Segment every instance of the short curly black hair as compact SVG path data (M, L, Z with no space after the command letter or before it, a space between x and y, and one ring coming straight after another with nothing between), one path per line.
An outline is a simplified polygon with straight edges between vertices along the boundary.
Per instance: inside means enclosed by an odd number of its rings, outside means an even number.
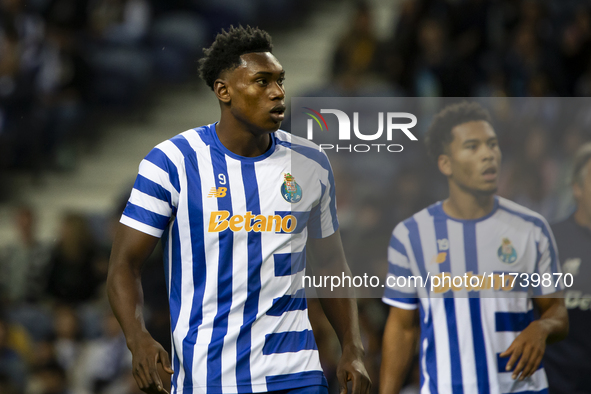
M231 26L227 31L223 30L217 35L215 40L209 48L204 48L203 51L205 56L199 60L199 75L212 90L215 81L223 71L235 68L240 65L240 56L247 53L260 52L272 52L272 42L271 37L267 32L256 27L251 27L247 25L245 28L240 25L237 27Z
M465 101L447 106L436 115L427 133L426 143L429 156L434 160L437 161L440 155L445 153L446 148L453 140L452 130L455 126L472 121L486 121L492 124L490 113L478 103L474 102L468 102Z

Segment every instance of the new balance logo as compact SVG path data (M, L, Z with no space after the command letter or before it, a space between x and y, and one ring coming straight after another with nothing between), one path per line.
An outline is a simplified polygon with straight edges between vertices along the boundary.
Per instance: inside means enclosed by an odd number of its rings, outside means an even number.
M217 198L221 198L226 196L227 188L225 187L220 187L218 188L212 187L208 195L208 198L214 197Z

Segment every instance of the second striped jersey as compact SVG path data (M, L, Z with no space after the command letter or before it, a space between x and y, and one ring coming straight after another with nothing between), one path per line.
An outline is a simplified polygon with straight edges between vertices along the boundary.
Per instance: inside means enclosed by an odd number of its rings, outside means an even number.
M541 215L503 198L495 197L494 209L487 216L474 220L462 220L451 218L445 213L441 202L424 209L395 227L390 241L388 283L382 300L389 305L405 309L420 309L420 350L421 394L547 394L547 379L542 366L532 376L522 381L511 379L512 372L504 371L509 358L499 357L534 318L532 296L550 294L562 289L561 275L555 242L549 226ZM425 280L408 281L412 277Z

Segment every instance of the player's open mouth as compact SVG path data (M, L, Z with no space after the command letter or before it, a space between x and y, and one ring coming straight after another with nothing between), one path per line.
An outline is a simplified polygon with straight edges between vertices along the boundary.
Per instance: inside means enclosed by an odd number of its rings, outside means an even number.
M495 180L497 176L497 172L498 172L496 167L487 167L482 173L482 174L487 181L491 181Z
M272 108L270 112L272 117L275 121L281 121L284 119L285 113L286 108L285 105L279 105Z

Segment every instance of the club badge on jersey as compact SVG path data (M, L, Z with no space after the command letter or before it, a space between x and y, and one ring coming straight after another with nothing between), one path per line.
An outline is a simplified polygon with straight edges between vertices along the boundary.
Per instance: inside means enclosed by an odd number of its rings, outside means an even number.
M281 186L280 190L281 194L285 200L291 203L296 203L300 201L302 197L302 190L300 186L296 182L294 177L289 173L284 173L284 181Z
M511 242L508 238L503 238L501 246L498 249L497 254L499 258L503 263L510 264L514 263L517 259L517 253Z

